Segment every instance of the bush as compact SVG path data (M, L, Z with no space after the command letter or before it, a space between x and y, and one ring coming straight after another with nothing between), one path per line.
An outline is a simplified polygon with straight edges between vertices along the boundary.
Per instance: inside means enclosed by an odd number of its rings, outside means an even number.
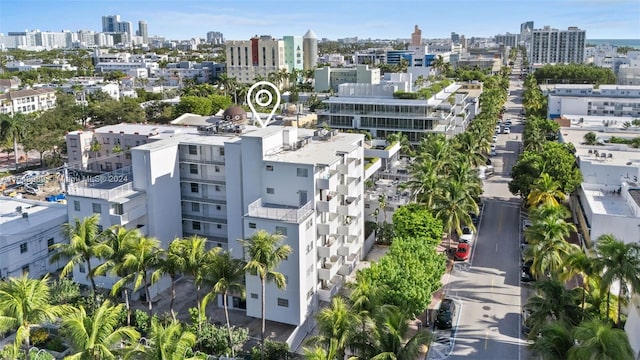
M419 97L420 96L416 93L400 91L397 91L393 93L393 97L399 99L418 99Z
M47 330L42 328L38 328L31 332L30 339L32 345L38 347L42 347L42 344L46 343L49 338L49 334Z
M69 279L64 278L62 279L53 281L50 288L50 301L52 305L75 304L80 298L80 288L79 284Z
M134 324L137 329L141 334L146 335L148 332L150 325L150 318L148 314L144 311L136 309L134 313Z
M44 348L50 350L58 352L64 352L67 348L59 337L54 337L56 338L52 338L49 342L45 344Z
M284 343L265 340L265 349L264 360L287 360L292 358L289 353L289 348L288 344ZM251 360L261 360L260 346L257 346L252 349Z

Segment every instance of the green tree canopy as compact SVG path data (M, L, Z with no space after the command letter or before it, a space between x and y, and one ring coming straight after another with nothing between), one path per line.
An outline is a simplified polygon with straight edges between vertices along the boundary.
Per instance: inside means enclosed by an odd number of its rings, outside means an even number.
M393 222L394 234L398 237L405 237L417 239L423 241L427 244L435 246L441 242L443 230L442 223L439 219L435 218L429 210L418 204L413 203L399 208L393 215Z

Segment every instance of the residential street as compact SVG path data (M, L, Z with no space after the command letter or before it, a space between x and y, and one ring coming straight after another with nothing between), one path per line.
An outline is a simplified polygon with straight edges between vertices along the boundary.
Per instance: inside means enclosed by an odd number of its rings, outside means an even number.
M523 128L521 110L522 82L513 80L509 83L511 91L504 120L511 119L513 123L511 134L498 134L497 153L492 159L496 174L484 181L484 207L469 267L459 266L452 273L446 289L447 296L457 299L462 303L462 310L456 334L455 347L448 359L525 359L529 357L525 342L521 337L521 306L525 301L527 288L520 288L520 200L508 192L509 173L517 158L521 143L521 135Z

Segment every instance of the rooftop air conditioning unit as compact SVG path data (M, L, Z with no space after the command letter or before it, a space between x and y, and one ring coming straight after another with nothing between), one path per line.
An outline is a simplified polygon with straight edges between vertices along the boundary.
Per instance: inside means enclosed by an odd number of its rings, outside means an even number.
M28 221L29 214L27 212L23 212L25 213L22 213L22 217L23 219L27 219Z

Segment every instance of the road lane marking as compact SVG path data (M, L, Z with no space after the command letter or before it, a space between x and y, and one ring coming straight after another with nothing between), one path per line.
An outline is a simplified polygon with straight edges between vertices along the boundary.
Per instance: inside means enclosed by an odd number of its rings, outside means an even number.
M495 244L495 250L497 254L498 252L498 243Z
M488 337L489 333L488 328L485 332L485 337L484 350L487 350L488 341Z

